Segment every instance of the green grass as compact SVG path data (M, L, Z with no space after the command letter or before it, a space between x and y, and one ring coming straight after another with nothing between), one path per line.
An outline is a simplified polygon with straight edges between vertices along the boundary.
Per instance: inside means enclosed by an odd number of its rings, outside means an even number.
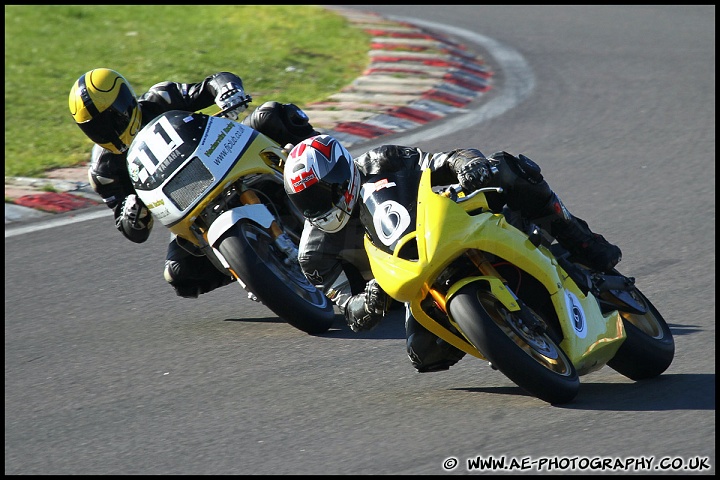
M115 69L125 76L139 96L159 81L196 82L217 71L230 71L242 77L246 91L254 98L250 110L269 100L294 103L302 107L325 99L356 79L367 66L370 36L360 29L352 27L344 17L317 6L189 6L165 5L93 6L5 5L5 176L41 177L47 170L87 163L92 144L75 124L68 110L68 94L76 79L91 68L104 67Z

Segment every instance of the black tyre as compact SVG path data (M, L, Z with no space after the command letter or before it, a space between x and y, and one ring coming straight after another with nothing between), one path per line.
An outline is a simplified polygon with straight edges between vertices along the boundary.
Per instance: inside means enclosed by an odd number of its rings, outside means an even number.
M525 326L529 323L523 319L521 313L508 311L491 293L483 289L480 283L472 283L460 289L450 301L448 307L450 315L471 343L500 371L516 384L534 396L552 404L560 404L569 402L575 398L579 390L580 384L576 370L562 349L545 333L534 332Z
M332 302L306 278L297 263L288 266L283 262L286 258L283 253L277 250L273 239L265 229L249 221L240 221L227 231L216 246L228 263L246 285L246 290L250 291L266 306L281 318L294 327L309 334L318 334L326 332L332 326L335 316Z
M633 300L645 307L647 311L644 315L622 310L625 303L609 294L603 295L603 301L613 304L618 310L622 319L627 337L612 360L608 362L608 366L634 381L653 378L663 373L673 361L675 349L674 339L667 323L651 302L636 287L629 293Z

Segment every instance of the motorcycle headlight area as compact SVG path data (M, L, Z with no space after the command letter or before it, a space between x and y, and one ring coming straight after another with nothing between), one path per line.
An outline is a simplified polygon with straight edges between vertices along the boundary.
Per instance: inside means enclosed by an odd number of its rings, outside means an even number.
M193 157L165 186L163 189L164 194L177 206L179 210L184 211L203 195L207 188L214 184L215 180L212 174L198 157Z

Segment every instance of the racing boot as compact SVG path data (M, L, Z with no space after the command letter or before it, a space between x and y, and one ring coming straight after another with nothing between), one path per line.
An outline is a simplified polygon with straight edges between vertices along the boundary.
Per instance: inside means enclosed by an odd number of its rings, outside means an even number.
M596 270L607 272L611 271L620 261L622 257L620 248L608 242L602 235L592 232L586 222L580 218L574 216L570 213L556 194L552 193L548 202L542 210L543 214L541 225L566 249L580 262Z
M418 373L427 373L447 370L458 362L466 355L465 352L458 349L435 335L426 329L421 325L411 316L406 316L406 345L408 357Z
M228 275L218 270L206 256L202 255L199 249L190 243L179 238L175 237L169 244L165 263L164 278L174 289L177 295L186 298L196 298L201 294L207 293L215 289L232 283L234 279Z

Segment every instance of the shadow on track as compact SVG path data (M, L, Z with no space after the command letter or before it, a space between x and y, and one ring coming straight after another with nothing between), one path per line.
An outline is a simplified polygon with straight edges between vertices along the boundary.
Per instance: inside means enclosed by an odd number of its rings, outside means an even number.
M654 379L641 381L629 384L605 383L581 383L580 392L574 401L565 405L557 405L557 408L599 411L664 411L687 410L715 410L715 374L664 374ZM485 387L455 388L451 390L487 393L502 395L529 396L525 391L518 387Z

